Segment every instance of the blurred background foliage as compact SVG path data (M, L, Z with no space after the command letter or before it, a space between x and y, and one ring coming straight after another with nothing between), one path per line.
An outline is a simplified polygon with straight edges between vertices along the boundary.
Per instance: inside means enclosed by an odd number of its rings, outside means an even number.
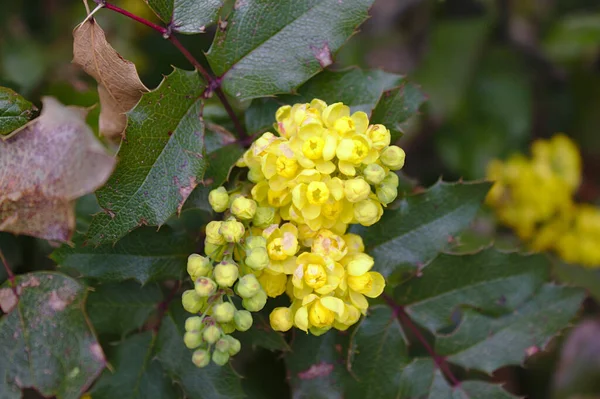
M447 180L483 178L487 162L494 158L503 158L513 152L525 152L533 139L549 137L556 132L564 132L574 138L581 148L584 161L584 180L578 199L598 204L600 191L600 1L592 0L375 0L372 17L338 54L335 67L357 66L378 68L407 75L422 86L430 99L421 117L412 121L400 143L409 155L404 172L422 185L428 186L442 176ZM72 30L86 15L81 0L5 0L0 2L0 85L12 88L39 105L41 96L50 95L67 104L92 106L98 102L95 84L72 64ZM597 302L589 299L581 323L551 345L549 351L532 356L524 368L506 368L496 373L495 378L513 392L532 398L600 398L600 325ZM173 65L190 70L185 59L166 41L149 29L116 14L100 12L97 17L111 44L126 58L136 63L143 81L149 87L155 87ZM53 267L46 255L53 249L44 241L0 233L0 246L18 273ZM198 58L209 48L214 28L205 34L180 38ZM246 365L249 372L265 375L281 368L281 361L266 351L260 358L261 368ZM114 0L116 5L155 21L155 17L142 0ZM217 103L209 102L205 114L228 128L227 116ZM78 204L84 215L97 209L94 197L87 197ZM90 114L90 124L97 128L97 109ZM483 226L475 226L475 237L487 229L484 218ZM250 104L237 103L236 107L241 111ZM283 382L272 389L285 391ZM5 279L4 271L0 270L0 282Z

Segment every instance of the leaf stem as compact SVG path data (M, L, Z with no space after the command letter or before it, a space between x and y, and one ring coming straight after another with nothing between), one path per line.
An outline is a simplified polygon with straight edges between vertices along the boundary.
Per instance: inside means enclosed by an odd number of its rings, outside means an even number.
M215 92L232 121L238 134L238 138L245 142L249 137L227 98L221 88L221 80L212 76L202 65L173 34L171 30L171 26L163 27L112 4L104 0L94 0L95 3L105 8L123 15L137 22L147 26L159 33L166 39L170 41L194 67L203 77L207 83L207 88L206 95Z
M175 297L181 286L181 280L178 280L177 282L164 300L158 304L157 309L158 307L158 321L154 327L154 331L157 333L159 330L163 319L168 309L171 302Z
M3 253L1 249L0 250L0 260L2 263L4 267L7 274L7 278L15 296L18 297L18 293L16 287L15 275L12 271L10 266Z
M420 330L414 323L410 317L406 312L403 306L396 303L392 297L386 294L382 295L387 304L393 309L394 313L401 323L411 330L414 335L420 342L433 359L436 365L446 377L453 387L458 387L462 383L455 377L450 368L449 365L444 356L437 354Z

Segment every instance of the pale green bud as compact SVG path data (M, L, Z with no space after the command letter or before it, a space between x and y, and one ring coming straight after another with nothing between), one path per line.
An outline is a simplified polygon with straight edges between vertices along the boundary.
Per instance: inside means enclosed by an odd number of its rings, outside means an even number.
M267 301L267 296L264 291L260 290L257 294L252 297L243 299L242 304L244 308L248 310L253 312L257 312L261 310L265 305Z
M210 344L213 344L221 337L222 333L220 329L216 326L212 325L207 327L204 331L202 336L203 336L204 341L205 341Z
M247 252L247 256L245 260L246 265L252 269L257 270L261 270L267 267L269 263L270 259L266 248L256 248Z
M228 302L224 302L219 304L218 304L213 307L213 316L217 322L222 323L227 323L234 319L234 314L236 311L235 306Z
M386 176L386 172L384 168L378 164L373 163L366 166L363 172L365 178L368 183L376 185L382 182Z
M229 360L229 356L230 357L228 352L222 352L216 349L213 353L212 357L212 361L216 364L220 366L224 366Z
M187 267L187 271L191 278L195 280L200 277L207 276L212 269L211 260L203 256L197 254L193 254L188 257Z
M246 310L239 310L235 312L234 318L235 328L239 331L244 332L251 328L253 322L253 318L250 312Z
M182 298L182 304L185 310L190 313L196 313L200 312L205 303L204 298L200 297L194 290L188 290L183 293Z
M217 341L215 345L215 349L222 352L228 352L229 350L230 343L228 339L226 338L229 336L225 335Z
M226 247L225 245L219 245L210 243L205 240L205 252L212 260L217 261L221 261L223 258L223 254Z
M231 287L235 282L238 278L239 272L238 265L234 263L224 261L216 265L213 275L218 285L222 287Z
M195 351L194 352L192 356L192 361L197 367L202 368L208 365L210 361L210 354L207 350L203 349L199 349Z
M202 330L204 326L202 318L198 316L194 316L187 318L185 324L185 330L188 331L200 331Z
M194 331L189 331L184 334L183 340L184 338L184 343L188 349L193 349L198 347L202 344L203 338L202 334L200 332Z
M394 172L390 172L389 171L385 178L382 182L381 184L385 186L389 186L398 187L399 185L399 179L398 175Z
M221 328L224 334L229 334L233 333L236 329L235 325L233 321L230 322L221 324Z
M258 280L254 274L248 274L240 278L236 286L236 293L243 298L249 298L257 294L261 290L261 286Z
M210 204L214 211L218 213L224 212L228 208L229 198L227 191L224 187L219 187L210 191L208 198Z
M255 248L266 248L267 242L266 238L265 238L261 236L250 236L246 238L245 242L245 246L246 250L251 250Z
M206 238L205 242L217 245L223 245L226 243L225 239L220 231L224 222L220 221L210 221L205 228Z
M228 351L230 356L233 356L240 352L241 347L241 345L240 341L233 337L229 336L228 335L229 347Z
M405 161L405 152L400 147L392 145L383 150L380 156L380 159L383 164L393 170L397 170L401 169L404 165Z
M231 208L231 213L238 218L242 220L251 220L255 215L257 208L257 203L253 199L249 199L242 196L238 196L232 203Z
M208 297L216 292L217 286L215 282L211 279L207 277L199 277L195 282L195 286L194 286L196 294L202 297Z
M244 235L245 231L244 225L236 220L232 219L233 220L223 221L219 230L220 233L223 237L226 242L232 243L236 243L240 241Z
M396 187L393 186L389 186L384 185L377 187L376 192L378 199L384 204L388 204L394 201L398 195L398 191Z
M265 228L277 222L277 213L275 208L269 207L258 207L254 216L253 221L253 226L261 228Z

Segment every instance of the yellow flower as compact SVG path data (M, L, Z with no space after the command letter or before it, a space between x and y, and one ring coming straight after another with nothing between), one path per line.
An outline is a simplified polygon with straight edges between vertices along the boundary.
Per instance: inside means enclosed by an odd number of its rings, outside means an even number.
M296 298L301 299L314 292L323 295L329 294L336 289L342 280L345 274L344 269L341 264L336 262L329 258L312 252L304 252L298 256L296 262L297 266L292 277L292 282L294 286L293 294Z
M266 247L270 260L269 264L267 268L273 272L279 273L290 274L294 272L296 265L296 260L295 255L299 249L298 240L298 230L296 226L291 223L285 223L280 227L273 225L266 229L262 233L263 237L267 239Z
M354 204L354 218L361 224L365 226L369 226L379 221L383 213L383 209L380 203L372 199L367 199Z
M258 280L268 296L273 298L278 296L282 294L286 291L287 280L287 276L282 273L275 273L269 270L265 270L258 279Z
M276 307L271 313L269 317L271 327L276 331L280 331L284 332L289 330L293 325L293 313L290 308L282 307Z
M312 333L316 329L328 329L332 327L337 318L343 321L346 311L346 307L344 303L341 299L331 296L320 297L313 294L306 297L302 300L295 300L292 305L292 310L294 313L294 325L300 329L307 332L310 329Z
M329 257L330 258L335 261L341 260L348 252L348 248L343 238L326 229L321 229L315 237L312 243L311 250L314 253Z

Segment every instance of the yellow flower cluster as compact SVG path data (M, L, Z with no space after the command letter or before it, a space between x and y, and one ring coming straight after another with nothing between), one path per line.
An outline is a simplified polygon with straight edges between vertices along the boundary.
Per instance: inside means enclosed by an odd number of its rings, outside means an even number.
M488 165L487 177L496 182L488 195L486 202L493 208L499 220L511 229L535 251L554 250L564 261L591 267L600 265L600 210L587 204L576 204L573 199L581 178L581 160L578 148L570 139L563 135L555 135L551 140L537 140L532 146L532 155L530 159L516 154L504 162L495 160Z
M382 217L384 207L397 197L398 177L394 171L403 168L405 155L403 150L390 144L390 131L384 125L370 125L367 115L362 112L350 113L350 108L340 103L329 105L315 98L311 103L282 107L277 111L275 129L278 134L266 133L258 138L236 165L247 168L249 184L243 183L230 192L221 187L210 192L209 201L215 212L226 212L226 218L232 217L244 224L244 233L233 253L234 260L240 265L241 275L251 273L256 276L267 296L274 297L287 293L292 305L274 309L270 316L271 327L278 331L286 331L293 327L318 335L332 328L344 330L358 321L368 308L367 297L375 298L383 292L385 282L382 274L371 271L375 261L364 252L361 236L347 233L349 224L373 225ZM222 245L215 229L208 225L206 251L216 262L222 255ZM222 224L217 232L224 235Z

